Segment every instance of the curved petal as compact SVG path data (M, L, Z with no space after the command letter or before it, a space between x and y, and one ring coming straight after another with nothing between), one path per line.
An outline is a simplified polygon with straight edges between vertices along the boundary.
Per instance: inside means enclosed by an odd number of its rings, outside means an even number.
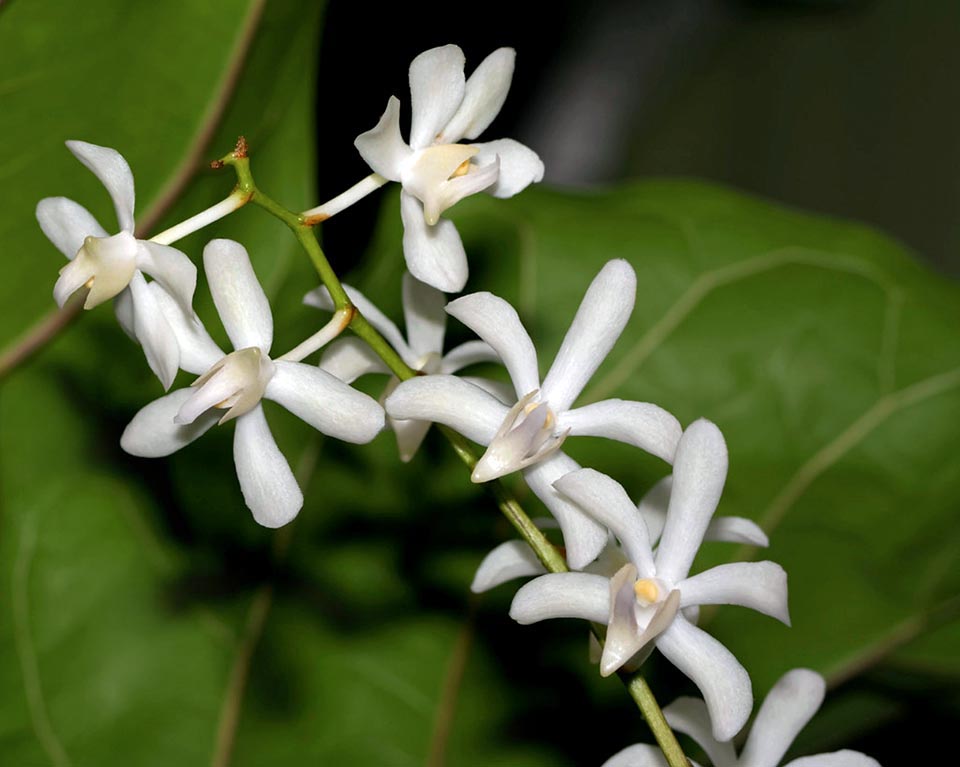
M85 238L89 236L98 237L108 237L107 233L87 209L74 201L64 197L51 197L40 200L36 207L36 218L42 230L49 240L69 259L73 259L83 244Z
M180 303L167 293L158 282L148 284L177 342L180 353L179 364L183 370L196 375L202 375L226 355L209 335L199 317L191 310L189 315L185 313ZM117 297L119 302L124 293Z
M498 198L508 198L517 194L531 184L542 180L544 173L544 164L535 151L512 139L501 139L489 142L473 144L479 150L474 159L478 164L483 165L499 157L499 174L497 180L490 186L486 188L486 192Z
M136 342L135 321L132 293L128 290L123 290L118 294L114 300L114 309L116 318L121 328L130 339Z
M416 358L396 324L391 320L371 301L359 290L344 283L343 287L351 302L401 356L408 365L412 365ZM304 295L304 304L326 311L333 312L335 307L326 287L322 286Z
M446 298L442 292L418 280L406 271L403 276L402 285L403 308L405 325L408 342L414 356L419 359L430 353L442 354L446 322L446 314L444 310Z
M569 572L543 575L529 582L519 589L512 602L509 615L517 622L525 625L547 619L568 617L579 618L605 624L609 616L609 580L602 576L585 573Z
M409 462L415 455L426 436L431 425L430 421L411 419L394 419L388 417L389 426L395 433L400 460L405 463Z
M192 305L197 279L197 268L185 254L173 247L142 240L138 242L137 267L160 283L167 292L179 302L185 312L193 313Z
M666 518L666 512L672 487L673 475L667 475L650 488L638 503L637 507L647 526L649 538L651 545L655 544L660 538Z
M741 764L745 767L776 767L798 734L807 724L822 704L825 694L825 681L821 675L809 669L799 668L787 672L775 683L758 711L750 733L741 753Z
M105 186L113 201L120 229L132 234L134 230L134 214L135 200L134 179L127 161L114 149L71 139L65 143L68 148L87 168L91 170Z
M499 158L495 157L485 164L476 164L470 163L466 166L467 172L442 181L432 187L427 184L405 186L406 189L422 200L425 221L431 225L435 225L444 212L466 197L488 189L495 183L499 175Z
M607 760L601 767L668 767L662 753L658 747L646 744L635 744L622 750Z
M486 362L501 362L500 357L490 345L483 341L469 341L452 348L441 360L441 373L451 374L471 365Z
M682 593L681 608L695 605L724 604L744 606L775 618L789 626L790 622L787 598L787 575L781 566L772 562L738 562L719 565L680 582L677 587Z
M464 67L465 61L462 50L457 45L446 45L425 51L417 56L410 65L409 76L412 109L410 139L410 146L415 150L431 145L459 108L464 97L465 87Z
M656 646L666 658L696 684L704 698L709 712L714 738L719 741L731 740L745 724L751 713L753 699L750 678L746 671L736 658L718 641L705 632L689 623L682 615L678 614L668 629L656 639Z
M174 419L182 406L195 393L189 387L175 391L152 402L140 410L126 427L121 437L120 444L123 450L132 455L143 457L163 457L171 454L198 438L217 423L219 415L214 410L203 414L190 424L184 425L175 423Z
M80 258L70 262L62 268L53 288L53 298L61 309L74 293L86 285L95 274L95 269L89 260ZM84 308L87 308L86 303L89 299L89 292L85 301ZM123 291L122 287L118 294Z
M645 522L622 486L610 477L595 470L588 468L570 472L554 482L554 488L569 498L600 523L610 529L620 541L629 560L636 566L639 577L650 578L655 576L653 556Z
M502 403L509 406L514 402L515 396L512 385L506 382L493 380L474 376L461 376L461 379L479 387L493 396Z
M726 445L720 430L710 421L701 418L689 426L680 439L674 464L674 480L665 525L656 556L657 572L660 577L675 583L684 579L688 573L720 498L726 477L728 461Z
M721 516L713 519L708 526L704 536L705 540L741 543L761 547L769 547L769 539L762 529L753 521L745 518L732 516Z
M401 215L404 227L403 246L407 267L414 277L446 293L459 292L466 283L468 275L468 263L461 239L453 223L447 219L441 217L435 226L429 226L426 222L421 202L405 191L401 193Z
M402 166L412 153L411 149L402 138L399 126L399 117L400 101L392 95L383 114L374 128L361 134L355 139L354 144L363 159L375 172L391 181L399 181Z
M553 487L554 483L569 472L580 469L579 465L563 452L557 451L547 458L524 470L523 475L528 486L547 507L559 523L562 531L567 560L572 569L580 570L598 557L608 540L607 529Z
M463 99L457 111L446 125L437 141L441 143L453 143L465 138L471 140L477 138L493 121L502 107L508 94L514 71L516 53L513 48L502 47L489 54L466 80Z
M784 767L880 767L880 762L862 753L849 750L840 751L798 758L787 763Z
M273 320L268 300L255 274L246 249L237 242L225 239L216 239L207 244L203 252L203 259L210 290L225 330L236 350L256 346L268 354L272 344Z
M180 349L175 335L154 292L149 288L141 272L135 272L129 286L132 300L135 337L141 345L149 366L161 382L165 390L169 389L179 369L180 363Z
M320 369L324 370L347 384L353 383L357 378L370 373L389 373L388 369L377 354L365 342L358 338L342 338L335 341L325 348L319 364Z
M672 729L685 734L692 738L707 754L713 767L738 767L737 757L732 741L719 742L713 737L711 724L705 703L701 699L690 697L680 697L663 709L664 716Z
M485 391L461 379L446 375L416 376L399 384L386 400L386 410L392 418L424 420L444 424L451 427L471 440L486 446L493 438L508 412L509 408Z
M276 402L324 434L352 443L363 444L369 442L383 429L385 420L383 408L373 398L357 390L325 371L313 366L297 362L277 360L275 373L267 385L264 396Z
M629 263L620 258L607 263L593 280L586 293L543 385L543 395L556 411L568 410L606 356L624 329L634 306L636 287L636 275Z
M558 416L558 429L563 430L569 429L572 436L596 436L615 440L636 446L672 464L683 431L675 416L654 404L615 399L598 402L568 411L561 411ZM544 397L548 397L547 383L544 383Z
M473 593L482 593L504 583L521 577L544 574L547 572L529 545L523 540L512 540L501 544L486 555L479 566L470 587Z
M505 365L519 399L540 387L536 350L515 309L504 300L488 292L480 292L461 297L447 304L446 311L476 333L479 337L493 348Z
M276 444L263 412L262 405L257 404L252 410L236 418L236 428L234 436L234 458L240 487L246 504L253 514L255 521L264 527L275 528L285 525L297 515L303 504L303 495L288 463Z

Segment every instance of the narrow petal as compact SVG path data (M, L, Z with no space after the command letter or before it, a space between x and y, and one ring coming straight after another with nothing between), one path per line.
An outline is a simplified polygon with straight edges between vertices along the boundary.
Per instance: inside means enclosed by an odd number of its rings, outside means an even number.
M100 237L108 237L107 233L87 209L70 199L63 197L44 198L36 205L36 218L43 232L54 245L69 259L73 260L87 236Z
M668 767L662 753L658 747L646 744L635 744L622 750L607 760L601 767Z
M732 741L719 742L713 737L710 719L705 703L701 699L690 697L680 697L664 708L663 712L668 723L673 730L689 735L707 754L713 767L738 767L737 758Z
M195 375L202 375L226 355L213 340L196 314L191 310L189 315L185 313L180 303L167 293L159 283L153 282L148 285L158 304L176 340L180 353L179 364L182 369ZM124 293L117 297L119 302Z
M516 52L513 48L504 47L496 50L486 57L466 81L463 99L457 111L447 123L437 141L443 143L453 143L465 138L471 140L477 138L492 122L500 111L507 96L513 76Z
M606 624L609 614L609 580L603 576L571 572L543 575L529 582L519 589L513 600L509 616L519 623L526 625L546 619L572 617Z
M404 318L408 342L415 356L419 358L431 353L442 354L446 322L446 314L444 310L446 299L444 293L418 280L406 271L403 276L402 289Z
M473 144L479 151L474 159L477 164L482 165L492 162L495 158L499 158L499 174L496 182L486 188L486 192L498 198L508 198L517 194L531 184L542 180L544 173L544 164L535 151L512 139L501 139L489 142Z
M213 426L218 421L218 414L212 411L202 415L188 426L175 423L174 419L182 406L195 393L189 387L175 391L154 401L143 408L135 415L122 434L120 444L123 450L132 455L143 457L163 457L171 454L198 438Z
M656 483L641 499L637 507L647 525L649 538L651 545L656 544L660 537L666 518L666 512L672 487L673 475L668 475Z
M225 329L236 350L256 346L268 353L272 344L273 320L268 300L254 272L246 248L233 240L217 239L208 243L203 252L203 259L210 290Z
M500 357L489 344L483 341L469 341L455 347L442 358L441 367L441 373L451 374L471 365L486 362L500 362Z
M515 394L512 385L506 382L493 380L474 376L460 376L462 380L466 381L482 389L492 395L502 403L509 406L515 401Z
M384 427L384 411L380 404L366 394L355 389L323 370L303 363L277 360L275 373L267 385L264 396L275 401L324 434L349 442L361 444L371 441Z
M547 572L529 545L523 540L511 540L499 545L484 557L477 570L470 588L475 593L482 593L506 582L522 577L544 574Z
M556 411L568 410L611 349L623 330L634 306L636 287L636 278L633 268L626 261L618 259L607 263L594 279L588 289L543 385L544 397L548 398Z
M95 270L87 259L75 259L62 268L53 289L53 296L58 306L62 308L68 299L78 290L89 282L94 275Z
M402 166L412 153L411 148L404 142L400 132L399 123L400 101L395 97L391 96L385 111L374 128L361 134L355 139L354 144L364 161L378 174L392 181L399 181Z
M133 302L132 294L130 290L125 290L120 292L114 300L114 309L116 318L121 328L130 339L136 342L135 322Z
M193 313L192 305L197 279L197 268L185 254L173 247L142 240L138 241L137 266L140 270L154 278L172 297L178 301L185 312Z
M771 689L759 710L741 754L741 764L745 767L776 767L798 734L807 724L822 704L825 694L825 682L821 675L809 669L799 668L785 673Z
M453 376L443 375L417 376L401 383L386 400L385 407L390 416L397 419L415 419L431 421L449 426L473 441L486 446L493 438L510 409L482 389Z
M600 523L610 529L620 541L628 558L636 567L640 578L650 578L655 576L653 556L646 526L636 507L621 485L607 475L589 468L571 472L554 482L554 488L569 498Z
M447 313L459 320L493 348L505 365L513 383L518 399L540 388L538 366L536 350L515 309L504 300L488 292L481 292L464 296L449 303L446 308Z
M569 429L571 435L604 437L636 446L672 464L682 432L680 424L674 416L662 408L653 404L616 399L597 402L580 408L559 413L559 429L564 430ZM544 397L548 397L547 383L544 383ZM549 402L554 403L552 397Z
M142 274L138 271L134 275L128 289L131 293L133 309L134 327L136 339L140 343L149 366L159 379L165 390L169 389L179 369L180 361L180 349L175 335L155 294L147 284Z
M447 293L460 292L466 283L468 275L468 265L462 242L454 224L446 218L440 218L436 225L430 226L426 223L421 202L406 192L401 192L401 215L404 227L403 246L407 267L417 279Z
M81 141L72 140L66 142L66 146L87 168L91 170L104 185L112 199L121 231L134 233L134 218L135 196L133 175L125 158L112 148L100 146Z
M261 404L237 418L234 439L234 458L240 487L246 504L251 511L257 523L266 527L275 528L285 525L297 515L303 504L303 495L288 463L278 447L269 428Z
M420 54L412 61L409 71L412 110L410 140L410 146L414 149L420 149L431 144L455 114L464 98L465 86L464 68L465 60L461 49L453 44L427 50Z
M679 582L686 577L698 550L721 495L726 476L728 462L726 445L719 429L713 423L701 418L689 426L681 438L675 455L673 486L665 525L657 552L656 562L658 575L671 582Z
M880 762L862 753L849 750L842 750L834 752L798 758L787 763L784 767L880 767Z
M388 417L389 426L395 433L400 460L405 463L409 462L415 455L426 436L431 425L430 421L411 419L393 419Z
M681 591L682 596L681 607L687 607L695 605L724 604L745 606L775 618L790 626L787 598L787 575L781 566L771 561L758 562L738 562L719 565L680 582L677 586Z
M353 383L357 378L370 373L389 373L388 369L379 357L365 342L358 338L342 338L335 341L325 348L319 364L320 369L324 370L347 384Z
M689 623L682 615L678 614L668 629L656 639L656 646L666 658L696 684L705 700L710 716L714 738L719 741L729 741L740 731L750 716L753 700L750 678L746 671L736 658L718 641L705 632Z
M568 563L572 569L579 570L585 567L596 558L607 543L608 537L606 528L587 514L582 509L553 487L554 483L567 473L580 469L579 465L564 453L559 451L523 471L524 478L528 486L547 507L561 525Z
M721 516L713 519L708 526L705 535L705 540L741 543L761 547L769 547L769 539L762 529L753 521L745 518L732 516Z

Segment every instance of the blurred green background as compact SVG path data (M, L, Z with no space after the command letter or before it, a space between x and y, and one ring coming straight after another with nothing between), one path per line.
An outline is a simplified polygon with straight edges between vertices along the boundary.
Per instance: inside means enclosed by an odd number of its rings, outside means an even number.
M719 512L757 518L772 535L768 554L720 544L704 547L700 567L736 557L773 558L789 572L793 629L735 607L716 611L706 622L750 670L758 700L783 671L802 664L825 673L833 689L792 754L857 747L889 765L914 763L909 738L945 743L960 706L960 535L957 518L960 489L960 305L957 288L958 116L952 88L960 51L960 5L885 1L844 3L610 2L556 4L541 18L496 1L463 16L437 4L410 8L292 1L145 4L14 0L0 5L0 240L6 264L0 343L4 348L53 307L49 292L63 259L38 230L32 211L40 197L61 194L83 202L111 229L114 217L103 189L63 148L63 139L78 138L118 148L135 170L141 233L156 231L224 197L232 179L205 166L246 134L258 184L295 210L334 195L366 173L351 140L376 122L390 93L406 101L406 65L429 46L457 41L471 68L499 44L519 49L515 87L488 137L515 136L542 153L551 182L508 201L472 198L452 211L472 257L469 290L491 290L513 301L538 344L545 371L591 277L609 258L626 257L638 271L638 303L627 331L580 401L615 396L655 401L687 423L702 415L719 423L729 442L732 470ZM119 450L119 434L137 409L163 392L104 306L84 317L0 385L0 764L11 765L327 764L592 765L649 734L619 686L586 664L586 627L571 621L519 628L506 615L513 587L470 598L466 588L482 555L512 532L436 434L409 466L400 466L389 433L363 448L323 440L280 408L268 409L270 424L304 487L307 504L292 529L277 534L255 526L236 488L228 425L167 460L136 460ZM230 236L246 244L274 305L278 349L294 345L323 320L299 301L316 280L286 230L259 210L246 209L180 244L194 260L212 236ZM391 315L399 318L400 234L395 189L331 220L323 233L330 258ZM611 473L637 498L668 467L634 450L584 439L568 445L577 460ZM692 688L674 669L653 661L650 680L663 703ZM220 334L201 277L197 309ZM533 514L538 502L516 484ZM467 336L451 322L451 343Z

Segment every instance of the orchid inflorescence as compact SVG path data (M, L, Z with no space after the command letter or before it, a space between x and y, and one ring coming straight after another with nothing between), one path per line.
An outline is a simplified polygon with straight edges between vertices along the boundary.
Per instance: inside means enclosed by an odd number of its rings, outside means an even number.
M635 269L625 260L609 261L592 281L546 376L541 377L535 344L510 303L488 292L476 292L448 301L443 293L461 291L468 279L467 258L456 227L442 214L465 196L483 191L506 199L543 177L543 165L534 151L511 139L476 143L502 107L512 79L515 55L509 47L495 50L465 79L463 52L451 44L419 54L410 65L410 131L405 142L399 128L400 101L392 97L379 123L354 142L374 174L325 204L299 214L272 210L301 235L389 181L399 182L406 268L402 288L406 335L359 290L339 284L312 235L301 237L325 284L307 294L304 302L334 315L318 331L288 353L273 356L272 310L242 244L221 238L207 243L202 258L209 288L233 351L223 352L192 308L198 270L172 243L252 201L265 199L252 183L244 145L218 163L234 165L240 184L225 201L148 240L134 236L134 180L126 160L114 149L68 140L68 149L101 180L114 202L120 233L111 236L84 207L64 197L42 199L36 210L43 231L68 259L53 290L61 307L79 293L87 310L113 298L119 324L137 342L166 391L180 369L198 378L143 407L124 430L120 445L133 456L158 457L174 453L215 426L234 420L234 459L242 495L258 524L276 528L292 521L303 505L302 491L268 427L261 402L272 399L323 434L353 443L367 443L386 427L394 431L402 461L412 459L432 423L442 424L486 449L471 461L473 483L488 483L517 471L551 514L538 528L559 526L565 559L527 518L522 540L503 542L480 563L471 589L479 593L520 577L532 578L516 592L509 615L522 625L561 616L586 619L594 628L600 674L630 676L656 649L698 686L704 700L681 698L665 709L667 723L697 740L716 767L739 764L774 767L824 697L823 678L805 669L790 671L769 693L738 760L733 743L754 708L750 678L737 658L698 624L700 606L728 604L748 607L789 624L786 572L775 562L733 562L690 574L704 539L767 546L766 534L747 518L714 517L726 479L729 453L719 427L702 418L684 428L672 414L652 403L612 399L575 406L576 401L625 328L634 307ZM619 482L593 468L583 468L564 452L565 441L583 436L602 437L636 447L664 461L672 470L636 504ZM678 764L676 741L641 704L663 751L640 743L608 760L608 767ZM869 757L848 751L791 761L796 767L876 765ZM511 384L458 374L478 362L503 364ZM351 386L359 377L374 373L390 375L380 402ZM447 314L479 337L444 352ZM318 366L302 361L323 347ZM350 326L357 337L336 338Z

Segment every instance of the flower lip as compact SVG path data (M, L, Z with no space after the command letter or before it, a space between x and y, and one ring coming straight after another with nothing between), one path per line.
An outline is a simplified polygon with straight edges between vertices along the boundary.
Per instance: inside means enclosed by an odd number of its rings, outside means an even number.
M273 362L259 347L249 347L227 354L191 385L196 391L182 406L175 419L178 424L191 424L199 415L211 408L223 409L227 411L219 421L220 425L252 410L262 399L267 385L277 369Z
M138 245L133 235L124 231L115 235L106 237L87 236L73 259L62 268L53 292L61 305L77 290L85 285L91 288L83 308L90 309L116 296L128 286L137 268Z

